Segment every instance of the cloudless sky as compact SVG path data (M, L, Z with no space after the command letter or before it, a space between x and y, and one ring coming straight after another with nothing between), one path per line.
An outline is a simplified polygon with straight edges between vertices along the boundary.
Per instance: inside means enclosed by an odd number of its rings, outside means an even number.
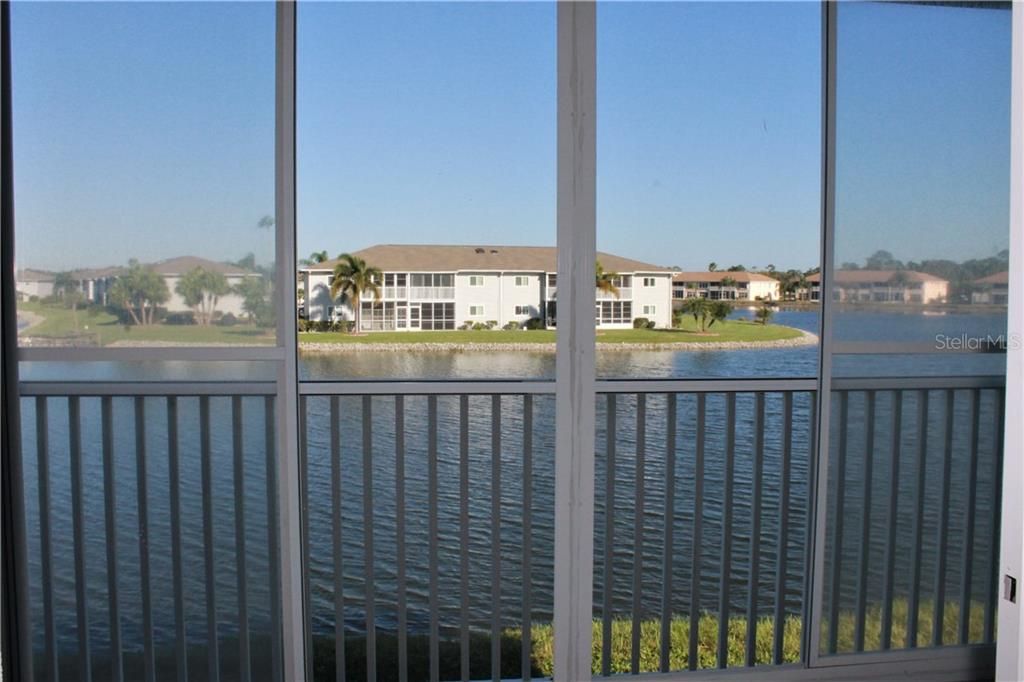
M105 265L191 254L222 260L254 252L262 263L273 257L273 234L256 226L262 216L273 213L274 15L272 3L15 3L13 14L17 264L50 269ZM325 248L331 256L377 243L555 244L556 9L552 3L301 3L298 35L298 247L300 256ZM817 3L603 3L598 12L598 248L661 265L703 268L709 263L806 268L818 265L820 197L820 8ZM886 5L841 7L837 260L860 260L881 247L904 259L986 257L1007 246L1009 98L1009 12Z

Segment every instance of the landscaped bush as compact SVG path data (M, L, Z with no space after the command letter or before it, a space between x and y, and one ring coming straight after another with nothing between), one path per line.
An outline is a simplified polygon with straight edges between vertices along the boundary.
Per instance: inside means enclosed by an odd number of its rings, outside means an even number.
M472 330L477 331L488 330L489 328L487 324L483 322L477 322L472 325Z
M518 330L521 328L519 322L515 321L510 321L503 326L503 330L509 331Z
M474 323L471 321L466 321L458 327L458 330L463 331L467 331L472 329Z
M238 321L235 315L229 312L220 317L220 318L216 323L222 326L234 326Z
M545 328L544 321L538 317L534 317L527 320L524 326L526 330L540 330Z
M645 317L639 317L634 319L633 324L633 329L653 329L655 326L655 322Z
M163 320L165 324L172 325L192 325L196 323L194 313L190 311L186 312L180 312L168 313Z
M494 320L489 320L484 324L486 325L486 329L491 330L497 327L498 325L498 321Z

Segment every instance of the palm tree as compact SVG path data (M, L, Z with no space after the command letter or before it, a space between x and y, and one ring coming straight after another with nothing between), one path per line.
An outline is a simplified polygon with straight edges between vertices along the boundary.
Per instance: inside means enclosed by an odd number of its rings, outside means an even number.
M715 262L710 262L708 266L708 272L712 272L716 271L717 267L717 263Z
M615 280L619 277L617 273L609 272L605 271L600 261L595 261L595 285L597 290L604 293L609 293L615 296L615 298L619 298L620 294L618 287L615 284Z
M696 323L699 332L704 332L706 328L707 319L711 312L711 303L708 299L701 297L694 297L685 300L682 309L683 312L692 316Z
M707 329L714 325L715 322L724 321L733 311L732 305L724 301L717 301L710 304L708 314L710 321L707 326Z
M359 331L361 314L361 298L366 293L372 294L375 302L379 302L381 297L379 282L383 279L380 269L369 265L360 257L345 253L339 256L340 261L335 267L330 287L331 298L351 301L355 311L355 332Z
M323 263L328 260L328 253L325 249L321 251L316 251L310 254L309 258L300 260L300 264L306 266Z

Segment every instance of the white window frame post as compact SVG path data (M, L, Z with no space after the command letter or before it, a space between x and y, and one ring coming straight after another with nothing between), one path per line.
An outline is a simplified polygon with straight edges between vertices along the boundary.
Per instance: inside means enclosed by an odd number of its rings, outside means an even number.
M568 682L591 680L595 410L595 301L594 268L596 249L596 4L588 0L579 2L562 1L557 3L557 231L559 296L556 371L555 532L554 537L554 680Z
M1006 383L1003 479L1000 540L999 574L998 631L996 665L996 680L1024 680L1024 611L1021 607L1021 580L1024 576L1024 513L1020 491L1024 484L1024 426L1020 418L1024 407L1024 349L1019 345L1024 338L1024 6L1015 2L1012 11L1010 178L1010 232L1007 370ZM1004 581L1016 580L1016 601L1009 601Z

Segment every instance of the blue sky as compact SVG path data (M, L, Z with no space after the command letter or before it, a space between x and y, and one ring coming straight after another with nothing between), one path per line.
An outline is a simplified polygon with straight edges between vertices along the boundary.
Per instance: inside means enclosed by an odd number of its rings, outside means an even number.
M268 3L18 4L13 9L18 265L63 268L194 254L232 260L252 250L262 262L273 257L272 235L255 224L273 209L273 7ZM331 255L381 242L555 244L555 9L552 3L304 3L299 10L298 137L299 253L327 249ZM605 3L598 15L598 248L663 265L702 268L708 263L806 268L817 265L820 179L820 9L816 3ZM1008 12L878 5L841 8L837 260L858 260L883 247L903 258L988 256L1007 245L1009 29Z

